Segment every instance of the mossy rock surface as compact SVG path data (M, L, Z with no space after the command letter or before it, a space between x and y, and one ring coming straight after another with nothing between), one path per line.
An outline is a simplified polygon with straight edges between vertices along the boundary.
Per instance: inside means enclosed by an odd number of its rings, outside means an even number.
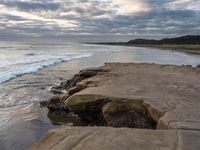
M128 99L126 100L120 100L112 101L108 103L105 105L104 106L102 110L103 110L103 113L114 113L118 111L129 111L133 110L137 112L145 115L147 113L147 109L144 107L142 103L144 102L140 100L134 100Z
M77 113L86 112L84 113L88 112L99 111L99 109L101 109L105 103L109 102L109 101L106 97L97 95L74 95L70 97L65 101L65 107L69 109L71 111Z

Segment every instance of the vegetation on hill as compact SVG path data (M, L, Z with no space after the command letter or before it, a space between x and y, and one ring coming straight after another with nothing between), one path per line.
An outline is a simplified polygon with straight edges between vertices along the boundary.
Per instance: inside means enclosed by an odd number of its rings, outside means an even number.
M178 37L172 38L167 38L159 40L155 40L149 39L151 40L145 39L139 39L131 40L125 43L128 44L157 44L155 45L160 44L169 44L178 45L187 44L200 45L200 36L198 35L187 35L185 36Z
M172 38L165 38L160 40L150 39L139 39L131 40L127 42L113 42L95 43L89 43L92 44L98 44L107 45L126 46L143 47L149 47L163 49L169 49L182 51L190 53L199 54L200 54L200 35L187 35L185 36L178 37Z

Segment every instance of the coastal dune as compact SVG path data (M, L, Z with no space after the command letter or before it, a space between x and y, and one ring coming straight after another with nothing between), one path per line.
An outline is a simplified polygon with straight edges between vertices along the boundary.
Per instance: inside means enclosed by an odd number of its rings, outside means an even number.
M142 63L138 64L134 63L107 63L103 66L98 68L92 68L81 71L70 80L60 85L59 89L64 89L69 92L63 94L56 98L55 97L48 102L47 107L52 111L57 111L72 112L78 115L83 119L88 120L88 127L64 127L48 131L39 142L33 145L30 149L56 149L60 150L73 149L80 150L84 149L93 150L101 149L105 150L140 149L167 149L171 150L182 149L199 149L200 143L199 139L200 137L200 103L199 99L200 95L200 68L189 66L162 65Z

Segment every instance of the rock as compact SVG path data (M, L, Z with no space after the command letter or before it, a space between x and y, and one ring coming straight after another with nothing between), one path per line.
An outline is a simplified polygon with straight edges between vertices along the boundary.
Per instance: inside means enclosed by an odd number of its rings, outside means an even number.
M104 97L100 96L84 95L85 96L73 95L65 101L65 108L66 108L72 112L73 112L79 115L83 120L88 122L89 124L104 125L105 125L105 121L102 114L102 108L104 105L105 104L110 101L110 100Z
M98 71L96 70L82 70L81 72L80 70L79 76L83 78L87 78L92 77L96 75L97 75Z
M74 75L72 79L68 80L67 81L62 83L62 86L67 90L68 90L73 87L76 86L76 83L82 80L77 73L76 75Z
M106 103L110 101L111 100L109 100L102 96L94 95L74 95L70 97L64 102L65 107L69 109L71 111L75 113L82 114L80 113L88 112L92 113L101 111L102 106Z
M66 100L71 96L67 94L63 94L65 95L62 95L62 100L64 104L65 101Z
M55 87L50 87L49 90L51 93L56 94L64 94L65 93L63 88L60 86L53 86Z
M49 101L42 101L38 104L40 104L40 107L47 107L47 106L49 103Z
M63 94L65 95L56 95L50 98L49 101L43 102L42 104L44 103L49 110L48 115L49 119L51 120L52 124L59 125L68 123L67 120L69 121L69 117L71 120L71 117L69 115L69 110L65 108L64 107L64 101L70 96L67 94Z
M156 127L156 123L152 120L149 114L147 109L142 105L142 101L132 100L125 100L117 98L113 98L105 97L95 95L73 95L73 96L66 100L65 103L65 107L66 107L71 111L79 115L83 120L87 120L88 124L95 125L100 126L98 125L105 126L122 127L143 128L154 128Z
M49 111L48 113L48 117L50 120L52 124L57 125L78 126L86 126L87 124L81 120L81 118L79 116L69 112L63 111Z
M89 125L100 125L94 121L97 119L101 119L97 115L103 115L107 124L115 125L116 124L122 126L124 121L130 126L134 125L139 123L132 122L131 118L144 117L145 120L149 113L153 119L157 122L156 130L146 129L99 127L86 127L82 128L78 127L62 128L50 131L38 142L30 149L44 150L42 149L77 150L99 150L124 150L128 149L149 150L161 149L172 150L186 150L190 149L194 150L198 150L200 146L199 137L200 139L200 103L199 99L200 95L200 74L199 69L194 69L172 65L160 65L143 63L139 64L133 63L110 63L103 67L109 71L109 73L98 74L90 80L95 82L97 86L84 89L74 94L65 101L64 106L77 113L84 114L92 121ZM128 100L142 100L142 103L137 103L128 107L127 106L126 102L115 103L114 101L123 100ZM99 114L99 111L103 111L103 114ZM144 123L140 119L139 122ZM117 113L121 111L124 113ZM78 81L75 85L79 83Z
M63 82L62 85L64 88L68 90L73 87L76 86L77 83L85 79L92 77L96 75L100 72L104 72L108 70L100 69L101 68L97 69L99 68L95 69L88 69L82 70L77 74L74 75L72 79L68 80L67 82Z
M170 150L178 150L176 149L185 150L199 150L200 144L198 138L200 136L200 132L196 131L195 133L185 134L189 131L162 130L153 130L139 129L121 128L99 127L66 127L64 128L54 129L47 132L42 139L35 144L27 150L47 150L51 149L56 150L112 150Z
M121 127L140 128L148 128L155 129L156 127L156 122L151 118L147 109L143 106L142 101L134 100L130 100L126 99L128 100L118 100L112 101L103 106L103 111L104 119L105 119L108 126L117 127Z
M200 64L196 66L196 68L200 68Z
M193 66L191 65L186 65L186 67L191 68Z
M52 111L60 110L64 110L64 105L63 96L59 95L56 95L54 96L49 99L49 104L48 102L47 108Z
M83 85L77 85L74 87L70 88L68 93L69 95L73 95L73 94L78 92L84 89L85 88L87 87Z
M141 99L147 106L152 118L157 122L157 129L173 129L196 130L200 130L200 104L199 100L200 94L200 79L200 73L198 69L187 69L189 68L173 65L165 65L167 67L161 67L164 65L151 64L144 63L140 64L130 63L111 63L104 67L109 70L109 73L104 73L103 75L99 75L99 74L92 78L92 81L97 82L97 87L87 88L75 94L78 95L100 95L106 97L113 97L127 99Z

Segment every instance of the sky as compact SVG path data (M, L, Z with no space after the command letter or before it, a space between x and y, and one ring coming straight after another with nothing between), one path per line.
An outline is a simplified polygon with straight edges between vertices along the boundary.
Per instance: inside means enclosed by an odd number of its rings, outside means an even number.
M55 41L96 42L125 41L137 38L159 39L166 37L174 37L189 34L189 35L200 34L200 0L0 0L0 41Z

